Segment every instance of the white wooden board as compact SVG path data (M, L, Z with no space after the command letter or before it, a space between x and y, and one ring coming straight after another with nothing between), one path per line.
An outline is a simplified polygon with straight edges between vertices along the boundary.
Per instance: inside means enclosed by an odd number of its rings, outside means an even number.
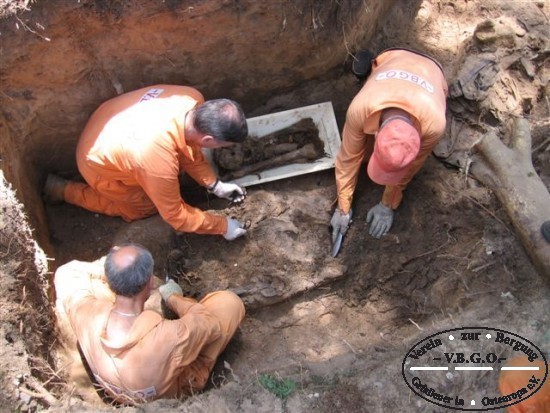
M291 164L262 171L233 180L232 182L245 187L323 170L333 168L335 159L340 147L341 141L331 101L312 105L247 119L250 136L255 136L259 138L290 126L302 119L311 117L319 131L319 137L325 142L325 156L309 163L302 163ZM211 154L207 153L208 158L212 159Z

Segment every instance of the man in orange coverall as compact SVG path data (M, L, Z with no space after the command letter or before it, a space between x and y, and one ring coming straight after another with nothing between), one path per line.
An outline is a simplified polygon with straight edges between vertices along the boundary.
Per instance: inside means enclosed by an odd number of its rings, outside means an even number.
M349 226L352 200L362 161L368 161L367 173L374 182L385 186L382 200L368 211L369 234L378 239L389 231L393 222L394 210L401 204L403 190L424 163L427 157L444 133L446 123L445 119L447 84L440 65L431 58L415 52L399 49L390 49L380 54L372 60L372 71L364 85L349 106L343 130L342 145L335 162L335 172L338 197L338 205L331 220L334 241L339 233L344 234Z
M144 218L157 213L177 231L222 235L230 241L246 233L241 223L237 220L201 211L186 204L181 197L178 177L181 170L216 196L238 202L243 200L246 193L244 189L234 184L221 182L201 152L201 148L214 148L231 145L244 140L248 132L246 119L242 110L236 102L226 99L218 99L205 101L201 93L190 87L170 85L156 85L120 95L104 103L93 113L81 135L76 152L78 168L86 183L71 182L52 174L48 176L44 189L45 200L49 202L64 201L92 211L112 216L119 216L128 221Z
M548 378L539 390L529 398L522 401L507 408L507 413L550 413L550 384ZM533 375L533 371L524 370L520 371L507 370L502 372L499 381L499 388L501 395L506 396L516 392L520 389L525 387ZM518 356L511 359L506 365L510 367L539 367L539 373L537 377L544 376L544 372L546 368L545 363L541 360L537 360L531 363L525 356Z
M57 311L68 318L83 353L98 386L117 403L130 404L148 401L161 397L177 397L203 389L218 357L233 336L245 314L243 303L237 295L229 291L219 291L208 294L200 301L183 297L181 289L177 283L171 280L159 288L160 295L169 308L180 317L174 320L165 319L157 312L144 309L144 304L150 295L153 285L153 259L149 251L134 243L112 248L107 257L91 263L72 261L60 267L56 272L54 279L57 298Z

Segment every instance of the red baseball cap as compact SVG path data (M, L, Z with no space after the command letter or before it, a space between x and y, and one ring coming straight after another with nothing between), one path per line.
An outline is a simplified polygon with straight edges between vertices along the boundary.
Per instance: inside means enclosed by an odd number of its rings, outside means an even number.
M404 120L400 117L389 118L382 126L376 135L373 154L370 158L367 169L369 177L375 182L382 185L395 185L399 183L406 173L411 162L417 157L420 147L420 137L416 128Z

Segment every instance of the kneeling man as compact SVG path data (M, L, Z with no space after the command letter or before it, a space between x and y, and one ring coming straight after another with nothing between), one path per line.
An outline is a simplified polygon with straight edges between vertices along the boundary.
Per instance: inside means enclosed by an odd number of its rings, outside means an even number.
M233 336L245 314L244 305L238 296L229 291L219 291L208 294L199 302L191 298L183 297L182 290L176 282L170 281L159 288L160 295L170 309L178 315L179 319L169 320L152 310L144 310L144 303L149 297L153 288L153 259L151 253L139 245L131 244L112 248L106 258L91 263L72 261L60 267L55 273L55 283L58 311L65 312L92 373L100 387L118 403L133 404L152 400L161 397L178 397L203 389L218 357Z

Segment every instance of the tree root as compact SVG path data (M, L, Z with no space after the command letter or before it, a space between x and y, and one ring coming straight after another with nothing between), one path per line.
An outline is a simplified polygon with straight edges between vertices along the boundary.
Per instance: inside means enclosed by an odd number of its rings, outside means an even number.
M527 120L523 118L515 118L511 132L509 147L504 144L494 131L490 131L475 147L477 151L470 171L474 177L492 190L505 208L516 232L526 251L539 272L550 280L550 244L543 239L540 229L543 222L550 219L550 194L533 167L531 156L531 136Z

